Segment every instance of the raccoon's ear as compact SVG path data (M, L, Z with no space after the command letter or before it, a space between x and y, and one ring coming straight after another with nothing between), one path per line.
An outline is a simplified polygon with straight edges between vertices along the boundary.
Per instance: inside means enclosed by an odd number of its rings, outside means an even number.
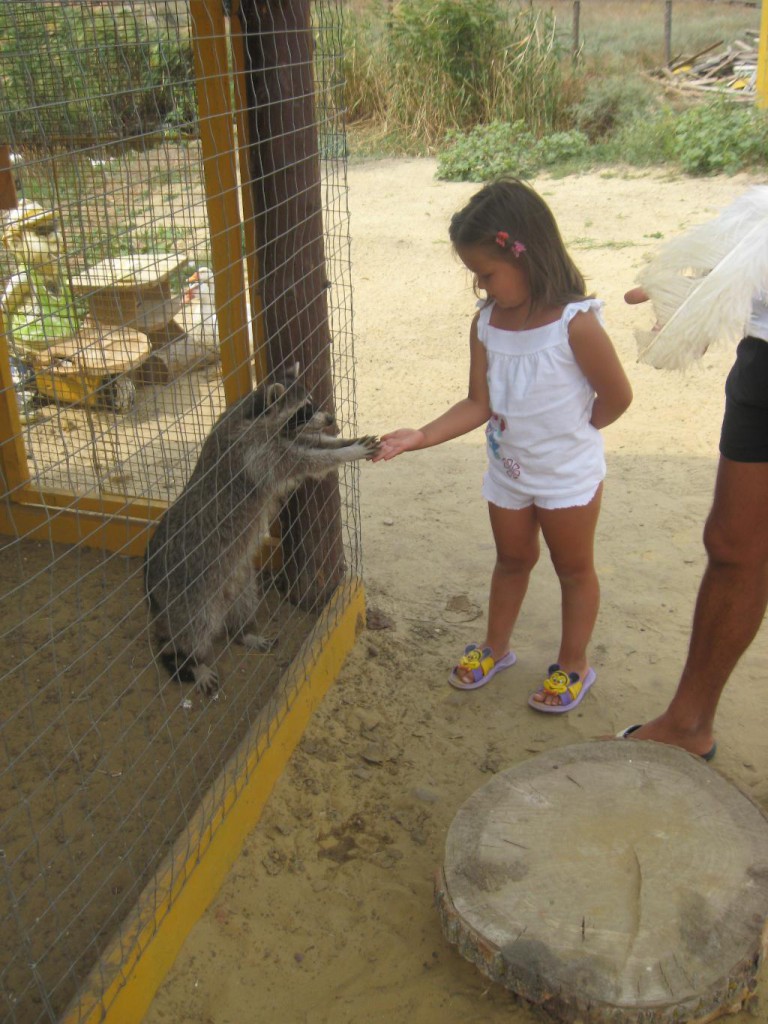
M266 393L266 402L268 406L273 404L279 400L284 395L286 391L285 385L279 382L275 382L267 386Z
M266 406L266 396L263 388L257 388L242 400L240 406L240 413L243 419L256 419L264 414Z

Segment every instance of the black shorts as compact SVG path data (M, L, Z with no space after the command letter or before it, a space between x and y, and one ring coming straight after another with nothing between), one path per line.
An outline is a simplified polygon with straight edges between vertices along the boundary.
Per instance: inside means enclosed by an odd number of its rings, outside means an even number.
M736 360L726 380L725 389L726 402L720 441L720 452L725 457L736 462L768 462L768 341L752 337L746 337L738 344Z

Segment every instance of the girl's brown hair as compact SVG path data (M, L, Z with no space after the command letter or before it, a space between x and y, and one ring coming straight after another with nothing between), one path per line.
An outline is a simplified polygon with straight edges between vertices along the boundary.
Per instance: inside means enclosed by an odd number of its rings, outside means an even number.
M495 255L525 266L528 271L532 308L564 305L587 297L585 280L568 254L553 215L546 203L531 187L518 179L504 178L488 184L471 198L465 207L451 217L449 236L454 248L483 245ZM512 249L500 247L496 240L498 232L507 232L510 247L516 242L522 243L526 250L516 255Z

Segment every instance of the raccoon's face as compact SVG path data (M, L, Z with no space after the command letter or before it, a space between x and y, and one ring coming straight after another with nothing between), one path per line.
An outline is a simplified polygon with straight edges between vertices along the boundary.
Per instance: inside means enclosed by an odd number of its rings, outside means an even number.
M298 364L256 389L241 402L240 414L243 419L260 419L264 426L271 425L282 434L293 435L305 430L318 431L335 424L334 417L328 413L316 410L306 389L297 382Z
M282 429L283 434L296 434L303 430L312 431L318 431L334 425L334 417L325 411L316 411L309 396L305 402L285 423Z

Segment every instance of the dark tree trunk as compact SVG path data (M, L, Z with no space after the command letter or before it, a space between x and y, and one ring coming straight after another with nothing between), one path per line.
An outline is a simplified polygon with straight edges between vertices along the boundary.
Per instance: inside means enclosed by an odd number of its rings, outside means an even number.
M298 361L317 405L332 411L333 400L320 167L315 108L313 65L314 47L309 0L241 0L235 16L239 17L243 32L249 100L249 163L258 241L259 278L265 343L271 369ZM331 479L302 486L291 499L281 521L284 566L292 599L304 607L315 608L325 602L344 576L339 489L335 479Z

